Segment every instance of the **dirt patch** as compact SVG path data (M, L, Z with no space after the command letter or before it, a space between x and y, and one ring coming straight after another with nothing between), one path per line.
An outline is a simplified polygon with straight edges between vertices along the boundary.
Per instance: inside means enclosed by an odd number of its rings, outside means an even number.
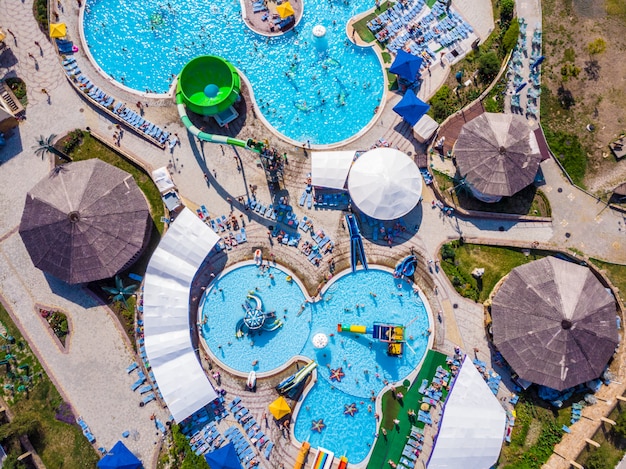
M544 0L543 5L543 36L545 60L543 70L543 82L555 99L542 101L542 123L551 129L576 134L583 144L588 160L585 182L588 189L601 195L610 190L626 179L626 161L616 162L607 145L626 129L626 63L624 59L626 48L626 0L611 0L592 2L581 0ZM561 96L571 100L569 110L557 102ZM589 124L594 130L587 130Z
M529 448L536 444L541 434L542 428L542 422L538 419L533 419L530 424L529 428L524 445L525 448Z

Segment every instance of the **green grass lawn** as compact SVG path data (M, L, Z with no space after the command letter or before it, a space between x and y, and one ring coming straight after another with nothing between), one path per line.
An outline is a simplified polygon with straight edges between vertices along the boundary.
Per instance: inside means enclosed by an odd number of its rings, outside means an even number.
M151 215L159 233L163 233L163 224L160 219L164 214L164 208L160 193L149 175L141 168L130 162L117 153L94 138L87 132L83 132L83 138L82 143L72 150L69 154L73 161L80 161L94 158L98 158L131 174L146 197L149 203Z
M555 446L561 439L563 434L562 425L570 425L571 411L571 406L565 406L558 410L542 406L538 396L530 395L522 396L515 408L516 414L516 423L511 435L511 443L503 445L498 464L499 469L540 469L552 454Z
M12 460L21 454L16 438L20 434L27 434L34 447L48 469L92 469L100 458L75 423L69 424L56 419L55 416L63 401L53 384L42 370L41 366L5 309L0 304L0 320L15 341L13 345L4 338L0 338L0 344L5 352L15 356L9 371L7 366L0 366L0 377L4 383L0 390L16 417L11 424L5 424L0 427L0 433L3 445L20 452L9 455ZM74 422L74 417L64 412L64 417L69 421ZM17 391L20 384L29 390Z
M409 420L407 412L410 408L417 413L423 396L419 392L419 388L423 379L431 380L438 366L442 366L447 369L446 360L446 355L429 349L425 358L424 362L414 383L405 382L403 386L396 387L397 391L405 394L402 403L394 398L391 391L387 392L382 399L383 414L380 427L378 431L380 435L376 443L368 464L368 469L386 469L390 467L387 463L390 459L398 463L412 426ZM395 427L393 420L397 418L400 422L398 431ZM383 438L382 428L387 429L387 439ZM424 424L419 422L414 425L423 428ZM448 395L445 390L443 400Z
M461 245L457 240L443 246L440 255L443 259L441 263L441 267L457 290L463 296L481 302L486 300L498 281L510 272L514 267L545 257L548 253L532 249L529 256L524 255L520 249L470 244ZM475 268L484 268L485 272L480 282L470 275ZM446 250L451 254L455 254L453 258L446 256Z
M601 269L604 270L607 276L613 284L619 291L618 293L622 301L626 301L626 266L622 265L609 263L591 258L591 262Z
M472 196L468 189L457 183L452 177L437 171L433 171L437 184L446 199L450 199L452 203L466 210L491 212L496 213L503 213L541 217L551 217L551 208L547 198L543 192L538 189L532 184L510 197L503 197L498 203L486 203L479 200ZM440 158L436 153L433 158Z

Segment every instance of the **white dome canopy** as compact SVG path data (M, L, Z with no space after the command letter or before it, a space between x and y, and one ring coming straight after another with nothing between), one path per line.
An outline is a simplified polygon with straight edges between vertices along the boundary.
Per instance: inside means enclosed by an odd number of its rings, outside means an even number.
M422 177L416 164L408 155L396 149L388 148L376 148L361 155L353 165L349 174L348 183L349 192L353 202L362 212L373 218L381 220L392 220L404 216L416 206L420 199L422 191Z

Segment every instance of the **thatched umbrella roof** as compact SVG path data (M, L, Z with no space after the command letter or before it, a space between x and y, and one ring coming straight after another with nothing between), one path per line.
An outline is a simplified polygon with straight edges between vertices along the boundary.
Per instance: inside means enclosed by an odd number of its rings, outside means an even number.
M613 354L618 342L615 300L588 268L552 257L547 257L513 269L494 297L491 311L493 323L493 339L496 346L513 369L523 379L558 390L562 390L599 377Z
M150 214L147 201L131 175L115 167L96 159L70 163L55 169L28 192L19 230L21 236L35 266L71 284L87 282L111 277L130 264L144 247L150 225Z
M626 196L626 181L615 188L613 191L614 194L622 196Z
M482 194L490 196L511 196L531 184L534 180L542 157L534 134L524 118L514 114L504 114L484 113L464 125L455 144L454 151L459 172L474 189Z

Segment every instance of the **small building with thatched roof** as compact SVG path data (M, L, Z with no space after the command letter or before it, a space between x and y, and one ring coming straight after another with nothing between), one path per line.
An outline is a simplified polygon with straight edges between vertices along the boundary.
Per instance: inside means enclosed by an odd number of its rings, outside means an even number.
M514 114L506 114L484 113L464 125L455 144L454 150L459 174L470 188L475 197L485 202L498 202L502 197L514 195L534 182L542 157L535 135L524 118Z
M56 168L28 192L19 230L22 239L35 266L48 273L70 284L84 283L111 277L133 264L147 245L152 225L148 203L132 176L124 171L97 159L69 163Z
M562 390L600 377L618 344L615 298L600 282L589 268L552 257L547 257L518 267L512 270L495 295L491 306L493 342L507 362L522 379L558 390Z

